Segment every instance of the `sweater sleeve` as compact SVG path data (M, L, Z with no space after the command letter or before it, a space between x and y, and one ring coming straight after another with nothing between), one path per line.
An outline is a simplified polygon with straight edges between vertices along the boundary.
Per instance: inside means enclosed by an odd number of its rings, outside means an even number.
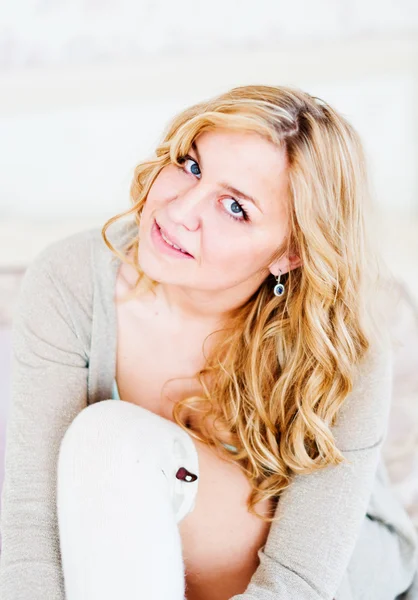
M369 353L367 361L362 365L352 391L347 397L340 411L338 423L332 430L337 446L347 461L336 466L332 465L310 474L295 476L292 483L280 497L275 515L281 519L272 523L266 543L258 552L260 562L245 592L235 596L230 600L331 600L335 597L349 562L367 510L381 453L381 447L386 436L390 410L392 381L392 352L389 338L379 348Z
M20 288L12 325L12 368L11 401L6 433L5 476L2 494L2 508L1 519L2 547L0 567L0 596L2 600L61 600L65 598L60 556L56 506L56 466L61 439L72 420L87 405L87 346L79 330L75 314L82 300L73 288L73 298L65 293L65 287L70 285L76 273L83 286L83 264L89 264L85 253L77 243L71 248L74 239L52 244L38 255L25 272Z

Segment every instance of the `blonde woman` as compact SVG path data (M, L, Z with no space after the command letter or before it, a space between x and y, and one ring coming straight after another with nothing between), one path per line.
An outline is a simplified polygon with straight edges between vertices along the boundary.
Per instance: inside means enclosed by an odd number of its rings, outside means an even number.
M30 265L23 281L13 329L13 397L7 436L2 522L3 548L0 575L1 600L106 600L110 598L160 600L318 600L391 600L410 597L417 561L417 539L411 522L394 496L380 454L387 429L392 392L391 353L388 331L379 312L379 296L386 291L368 234L369 192L365 159L359 136L345 118L325 102L298 89L249 84L189 107L173 119L153 157L136 167L131 189L132 208L110 219L103 227L78 233L50 245Z

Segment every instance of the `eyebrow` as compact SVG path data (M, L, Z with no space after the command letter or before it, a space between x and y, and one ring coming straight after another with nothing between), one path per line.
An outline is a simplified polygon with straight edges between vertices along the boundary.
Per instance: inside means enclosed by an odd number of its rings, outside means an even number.
M219 185L233 194L248 201L252 203L262 212L260 206L259 202L253 197L239 190L226 182L219 182ZM197 146L195 140L190 147L193 149L197 156L199 164L203 167L203 165Z

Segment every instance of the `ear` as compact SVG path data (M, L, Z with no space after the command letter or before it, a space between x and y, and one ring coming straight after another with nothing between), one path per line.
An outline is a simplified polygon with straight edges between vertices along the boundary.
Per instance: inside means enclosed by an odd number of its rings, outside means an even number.
M300 258L296 255L290 255L287 257L285 256L274 262L269 266L269 269L272 274L277 277L279 274L279 268L282 274L283 274L297 267L301 266L302 262Z

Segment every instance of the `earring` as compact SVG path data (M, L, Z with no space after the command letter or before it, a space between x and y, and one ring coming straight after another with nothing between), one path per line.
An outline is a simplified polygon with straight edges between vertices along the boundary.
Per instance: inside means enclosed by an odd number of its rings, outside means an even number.
M281 275L281 271L279 268L279 276L277 276L277 283L274 288L274 293L276 296L280 296L285 292L285 288L283 284L279 283Z

